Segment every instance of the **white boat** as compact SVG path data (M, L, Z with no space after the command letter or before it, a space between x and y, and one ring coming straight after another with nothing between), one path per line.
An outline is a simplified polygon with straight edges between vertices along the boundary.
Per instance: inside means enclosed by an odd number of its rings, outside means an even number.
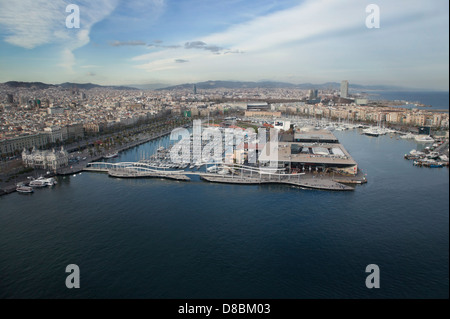
M204 164L198 162L197 163L196 162L194 166L198 169Z
M219 168L216 164L215 166L210 166L212 167L207 168L207 172L212 173L218 172Z
M419 135L418 134L415 138L416 142L430 143L434 143L435 140L429 136Z
M400 138L405 139L413 139L417 136L411 133L408 133L408 134L400 136Z
M22 193L32 193L34 192L33 188L28 186L22 185L17 185L16 190L17 192Z
M111 153L104 156L104 158L109 159L118 157L118 153L117 152L115 153Z
M46 186L53 186L57 184L56 180L53 178L48 178L46 179L42 179L44 182L45 180Z
M389 131L388 129L380 127L381 126L378 126L374 127L370 127L367 129L363 130L363 133L368 136L372 136L377 137L381 135L386 135Z
M417 156L421 156L426 154L423 152L418 151L414 149L410 151L410 155Z
M371 128L363 131L365 135L375 137L377 137L382 134L380 132L377 128Z
M46 182L47 181L45 181L41 179L35 179L37 180L33 180L28 184L32 187L40 188L48 186Z

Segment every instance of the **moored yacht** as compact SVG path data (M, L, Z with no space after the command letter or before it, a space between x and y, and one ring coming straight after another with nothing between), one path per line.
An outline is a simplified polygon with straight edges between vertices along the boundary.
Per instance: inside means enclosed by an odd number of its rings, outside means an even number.
M118 157L118 153L116 151L115 153L111 153L104 156L104 158L109 159Z
M414 139L416 135L415 135L412 133L407 133L407 134L400 136L400 138L405 139Z
M364 130L364 134L368 136L377 137L381 134L379 130L377 129L379 128L370 128L366 130Z
M46 181L41 178L37 178L39 179L35 179L31 181L30 180L29 186L38 188L46 187L47 185Z
M18 184L16 188L16 191L20 193L26 194L33 193L34 191L32 187L26 186L22 183L20 184Z
M430 143L434 143L435 140L429 136L421 135L417 135L415 138L415 139L417 142Z

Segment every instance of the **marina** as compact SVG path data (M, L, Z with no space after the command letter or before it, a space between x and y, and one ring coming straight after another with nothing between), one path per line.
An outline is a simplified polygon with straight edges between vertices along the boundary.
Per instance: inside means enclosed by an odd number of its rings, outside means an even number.
M281 184L303 188L332 191L353 191L355 185L368 183L366 177L359 173L358 165L330 131L316 129L312 132L298 130L292 137L291 141L279 142L273 151L274 142L267 142L261 146L252 141L252 137L241 129L227 130L223 128L206 126L205 131L222 138L218 139L200 139L197 147L190 148L196 138L192 132L189 137L176 142L166 147L159 145L154 154L147 158L144 154L138 162L121 162L117 163L99 162L89 163L84 170L91 172L106 172L109 176L119 178L159 178L180 181L190 181L192 176L196 176L205 182L246 185ZM186 149L190 151L182 158L174 158L173 149ZM234 136L226 136L224 132L228 133L233 132ZM267 156L267 149L271 150ZM217 148L220 153L216 153Z
M201 140L199 149L191 148L195 137L190 132L190 138L164 145L159 144L152 155L142 153L138 162L128 162L108 163L107 160L116 158L118 153L105 157L106 162L90 162L82 170L90 172L103 172L114 178L155 178L186 182L191 181L194 177L205 182L226 184L249 185L277 184L309 189L332 191L354 191L356 186L367 183L367 176L361 172L356 163L331 131L362 130L362 134L376 137L389 134L397 134L404 139L425 138L419 135L400 132L380 126L366 127L344 122L315 121L308 119L285 119L276 123L281 126L292 121L295 131L290 141L279 142L277 148L277 167L270 169L264 167L273 157L264 155L258 147L250 146L250 141L240 128L233 133L241 135L241 139L230 141L223 137L219 140ZM448 157L436 157L436 153L426 155L421 152L413 152L404 158L415 160L414 165L435 168L448 166ZM190 157L173 162L171 158L172 147L190 147ZM211 152L206 156L200 151L208 145L210 150L218 147L223 151L218 155ZM204 128L215 133L224 133L224 129L204 123ZM247 163L255 155L260 165ZM259 120L259 125L264 124L263 120ZM270 141L265 146L270 149Z
M248 136L231 142L222 137L222 141L202 139L200 149L192 149L193 132L188 140L160 142L164 136L168 137L170 132L149 136L140 137L137 141L103 155L91 157L88 155L79 162L59 171L57 175L66 176L77 174L83 171L96 171L108 173L111 177L122 178L157 178L187 182L193 177L208 182L248 185L263 184L274 184L276 178L278 184L292 185L292 179L295 178L297 187L325 190L354 190L355 186L367 183L367 177L359 170L358 165L334 136L332 131L341 132L356 130L362 134L372 136L397 135L397 140L415 140L419 144L431 144L428 136L402 132L379 126L366 126L343 121L320 120L297 117L285 117L273 123L264 119L244 118L240 120L243 125L254 125L262 127L270 127L270 123L282 127L291 125L295 132L288 141L282 136L277 151L277 169L270 175L258 172L259 168L264 169L265 163L256 165L247 163L261 157L266 163L271 160L270 156L265 158L258 146L249 143ZM441 141L433 139L433 146L447 152L421 154L424 152L406 154L404 158L412 160L414 165L432 168L448 167L448 142L444 148ZM120 153L151 141L158 144L152 153L141 152L138 161L107 168L100 168L102 161L108 162L120 158ZM189 157L176 162L171 161L171 151L174 146L183 147L188 146L191 152ZM217 126L211 126L204 122L202 126L216 134L231 129ZM217 156L212 152L204 157L202 151L208 144L211 149L221 146L222 152ZM24 185L36 188L49 186L40 180L26 181ZM2 194L18 191L18 187L14 185L9 188L4 188ZM235 166L246 164L252 170L246 171ZM244 129L238 128L235 133L242 135ZM270 148L270 141L266 146ZM192 128L186 127L192 132Z
M448 141L434 144L432 146L428 146L423 149L423 151L419 151L415 149L411 150L409 153L404 155L404 158L408 160L413 160L413 165L415 166L433 168L441 168L449 166L449 154L448 145L449 147Z

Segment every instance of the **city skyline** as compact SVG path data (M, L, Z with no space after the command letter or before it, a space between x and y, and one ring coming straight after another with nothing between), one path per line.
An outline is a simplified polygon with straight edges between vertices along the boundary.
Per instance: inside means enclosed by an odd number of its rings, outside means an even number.
M86 1L23 1L19 4L0 0L0 81L37 81L49 83L88 82L106 85L124 85L162 83L172 84L191 83L212 80L257 81L266 80L288 82L296 84L307 82L316 83L347 81L367 85L391 85L422 89L448 90L448 2L437 0L425 3L421 1L376 1L381 10L381 25L379 29L368 29L365 24L368 14L365 9L372 2L351 0L339 1L222 1L218 3L196 0L179 2L162 0L138 1L102 0L93 4ZM70 2L80 6L81 29L69 29L65 27L66 7Z

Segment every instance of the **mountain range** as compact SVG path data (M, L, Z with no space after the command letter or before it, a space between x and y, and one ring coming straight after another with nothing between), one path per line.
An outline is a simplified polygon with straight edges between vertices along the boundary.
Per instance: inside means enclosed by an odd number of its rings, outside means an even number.
M53 88L60 87L67 89L75 88L85 90L89 90L95 88L103 88L119 90L137 90L137 88L124 86L105 86L89 83L80 84L78 83L71 83L67 82L60 84L48 84L40 82L26 82L11 81L3 83L9 87L20 88L24 88L47 89L53 87Z
M162 83L152 84L139 84L127 86L105 86L89 83L80 84L67 82L60 84L48 84L40 82L26 82L11 81L3 83L9 87L20 88L25 88L46 89L52 87L60 87L68 89L75 88L86 90L97 88L104 88L118 90L193 90L194 84L198 90L223 88L227 89L276 88L299 89L307 90L310 89L316 89L320 90L329 89L339 90L341 83L333 82L329 82L321 84L304 83L300 84L295 84L284 82L265 81L257 82L225 81L210 81L194 83L189 83L171 86ZM359 91L366 90L384 90L388 91L399 90L410 90L398 86L376 85L366 85L350 84L348 88Z
M157 90L181 90L192 89L194 85L199 89L215 89L219 88L234 89L257 88L284 88L308 90L309 89L333 89L337 90L340 89L340 83L334 82L329 82L321 84L304 83L300 84L295 84L284 82L265 81L257 82L224 81L205 81L207 82L190 83L166 87ZM405 88L396 86L376 85L366 85L350 84L348 88L358 90L405 90Z

